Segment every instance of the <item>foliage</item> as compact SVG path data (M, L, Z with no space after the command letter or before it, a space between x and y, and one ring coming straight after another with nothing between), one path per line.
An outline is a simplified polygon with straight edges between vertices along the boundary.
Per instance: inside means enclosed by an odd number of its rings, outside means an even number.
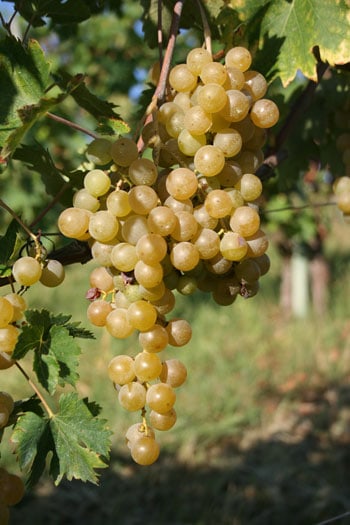
M17 178L21 187L34 179L33 171L40 176L35 185L46 197L33 205L33 222L36 229L45 231L48 224L55 224L60 209L71 201L73 190L80 188L88 164L84 155L85 139L77 138L79 130L89 137L140 134L140 124L135 122L136 110L123 111L123 103L135 78L137 67L144 78L158 57L156 50L157 43L158 1L127 2L120 0L101 1L39 0L32 2L12 0L16 15L1 14L0 67L0 140L2 172L0 182L3 187L0 204L6 202L6 208L22 213L23 206L12 186ZM212 32L214 50L220 58L224 50L236 44L249 45L254 55L253 66L271 80L269 96L277 102L281 113L281 122L269 133L265 156L270 157L286 150L289 156L287 161L274 165L267 187L268 199L275 195L287 204L301 196L301 181L312 159L324 170L340 176L344 168L335 147L335 139L349 124L336 117L343 108L349 113L348 68L350 34L348 21L349 13L345 0L264 0L220 1L202 0L207 22ZM70 320L70 315L54 315L45 310L28 310L13 356L19 362L32 351L33 371L40 385L58 407L53 410L39 393L41 407L23 404L23 413L17 412L12 436L21 469L28 472L28 483L33 484L40 479L48 457L50 473L57 484L64 478L97 482L96 470L105 467L108 458L110 433L107 423L99 418L96 406L79 397L75 391L80 350L75 339L92 335ZM4 221L0 243L1 284L5 284L13 263L28 239L19 235L20 218L9 221L10 212ZM183 61L185 47L202 44L203 21L198 18L197 2L185 2L174 60ZM310 215L305 214L291 226L289 214L279 221L289 235L295 235L302 240L312 236ZM173 17L174 0L162 2L162 21L163 41L159 47L166 47ZM140 96L141 112L145 113L149 97ZM14 20L18 20L19 38L14 33Z

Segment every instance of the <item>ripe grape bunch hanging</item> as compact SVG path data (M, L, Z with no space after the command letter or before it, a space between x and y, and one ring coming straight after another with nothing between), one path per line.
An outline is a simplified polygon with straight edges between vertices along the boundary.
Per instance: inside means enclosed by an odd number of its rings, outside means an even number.
M188 53L186 63L174 66L169 73L169 84L165 101L151 111L137 143L126 137L119 137L114 143L104 138L95 139L87 148L87 156L96 166L85 175L84 187L75 193L72 207L66 209L59 215L58 226L63 236L87 242L97 266L90 275L88 318L93 325L105 328L112 337L122 340L136 333L139 345L134 356L116 355L106 367L121 406L132 412L141 412L140 420L129 428L126 434L127 444L136 463L147 465L154 463L160 454L154 431L168 431L176 422L176 389L186 381L187 370L179 358L167 357L167 346L181 347L190 342L192 331L187 320L172 316L177 292L186 295L200 291L210 293L217 305L231 305L239 295L248 298L257 294L260 278L269 270L268 241L260 226L259 201L262 191L262 182L255 173L264 160L262 149L266 139L266 130L276 124L279 114L276 104L264 97L267 89L266 79L258 72L250 69L252 59L249 51L241 46L227 50L223 63L215 60L206 48L195 48Z

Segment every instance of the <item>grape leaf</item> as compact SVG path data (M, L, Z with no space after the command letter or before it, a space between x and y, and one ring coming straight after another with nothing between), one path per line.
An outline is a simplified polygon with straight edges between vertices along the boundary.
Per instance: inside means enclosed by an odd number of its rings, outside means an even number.
M106 462L109 456L111 431L107 428L105 420L96 417L98 412L96 404L91 412L89 402L79 399L76 393L61 394L59 402L59 411L49 417L42 417L32 412L27 412L18 418L11 439L16 447L16 452L21 470L29 473L28 484L32 485L36 483L43 473L48 459L50 472L57 486L65 476L68 480L77 479L97 483L98 475L94 470L107 467Z
M62 24L71 24L78 23L90 17L91 13L85 2L82 0L37 0L34 2L23 2L23 0L14 0L15 7L20 14L24 18L34 27L39 27L46 24L45 17L51 18L53 23Z
M38 42L34 40L30 40L26 48L17 40L13 37L7 36L0 41L0 91L2 95L0 99L0 147L4 146L9 136L17 127L22 126L22 120L18 110L37 104L48 86L49 81L50 67Z
M18 222L14 218L10 223L8 227L4 236L0 237L0 264L5 266L13 254L14 253L20 229Z
M317 45L322 60L331 64L329 65L343 64L349 60L350 54L350 36L349 11L344 0L295 0L291 2L281 2L277 0L273 0L266 12L261 25L261 35L266 35L271 38L284 39L277 59L277 65L282 82L285 86L294 79L298 69L307 77L315 81L317 80L316 61L312 51Z

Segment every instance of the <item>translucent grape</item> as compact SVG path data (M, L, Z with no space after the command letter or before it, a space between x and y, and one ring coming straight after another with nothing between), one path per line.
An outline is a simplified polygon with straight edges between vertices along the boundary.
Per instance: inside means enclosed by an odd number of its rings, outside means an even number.
M170 385L171 387L176 388L180 387L186 380L187 376L187 371L186 367L180 360L176 359L167 359L163 364L161 372L159 377L161 381Z
M268 99L260 99L254 103L251 109L250 116L251 119L256 126L262 128L270 128L276 124L279 118L279 111L277 105L272 101Z
M104 300L95 300L88 306L87 313L87 318L93 325L98 326L105 326L107 317L112 310L112 307L110 303Z
M250 202L256 200L261 195L262 191L262 184L260 179L255 175L251 173L245 173L236 184L235 187L238 191L239 190L242 196L245 201Z
M211 115L204 110L201 106L195 105L186 111L184 118L184 126L191 134L196 135L202 135L206 133L210 128L212 124L212 120Z
M119 223L117 219L109 211L105 210L101 210L90 216L89 227L89 232L91 236L96 240L100 242L105 243L110 241L115 238L118 232L119 228Z
M218 174L223 168L225 164L225 158L224 154L221 149L213 145L205 145L199 149L196 153L194 157L194 163L195 169L205 177L212 177Z
M94 268L90 274L89 280L91 287L96 288L102 291L108 292L108 291L112 290L113 286L113 276L105 267L101 266L100 267Z
M111 381L118 385L122 385L130 383L134 380L135 376L134 363L134 359L127 355L118 355L111 359L108 365L108 375Z
M138 241L136 245L136 254L138 258L147 264L151 265L159 262L164 258L167 252L167 244L165 240L161 235L154 233L148 233L141 237Z
M131 208L127 191L117 189L109 194L106 201L107 210L112 214L118 217L124 217L131 212Z
M264 76L260 73L253 70L249 70L244 73L245 82L243 88L243 89L249 92L253 99L255 101L263 97L267 90L267 83Z
M203 109L206 113L214 113L218 112L223 109L227 101L227 97L225 89L221 86L215 83L209 83L202 87L198 93L197 102Z
M190 50L187 56L186 61L188 69L196 76L200 75L202 69L205 64L212 62L212 57L208 50L201 48L195 48Z
M198 149L205 145L206 145L206 135L192 134L186 129L183 129L180 133L177 138L180 151L184 154L188 156L194 156Z
M10 322L12 322L20 320L23 316L23 314L27 307L27 304L23 296L16 293L10 293L5 296L6 300L11 303L11 304L13 308L13 315Z
M177 415L175 409L173 408L164 414L161 414L153 410L151 411L149 416L151 425L157 430L163 431L170 430L175 424L177 419Z
M30 286L38 282L41 276L42 272L42 268L40 262L34 258L29 256L25 256L16 260L12 268L12 273L15 281L24 286Z
M219 62L209 62L203 66L200 73L200 77L204 85L205 84L214 83L222 86L226 82L227 74L225 66Z
M134 368L137 378L141 382L147 382L155 380L158 377L162 370L162 363L160 359L156 353L150 353L143 351L136 355L134 363Z
M62 211L58 219L58 227L63 235L69 238L79 239L88 231L90 216L91 215L87 210L79 208L70 207Z
M148 221L145 216L137 215L128 216L122 225L122 236L125 241L135 246L141 237L149 232ZM159 208L155 208L151 210L150 214L158 209Z
M145 406L146 400L146 390L144 386L138 382L134 381L129 383L122 385L120 389L118 394L118 398L120 405L124 408L129 411L136 411L141 409Z
M174 240L181 241L187 241L193 238L196 233L198 229L198 224L192 213L185 211L180 211L175 214L178 220L176 226L171 235Z
M112 336L116 338L123 339L128 337L134 332L134 328L129 322L127 318L127 310L123 308L116 308L107 315L106 321L106 326L107 330Z
M95 212L100 208L100 203L98 199L92 195L84 188L79 190L74 194L73 199L73 207L79 208L87 210L91 212Z
M154 184L157 178L158 173L157 168L154 163L150 160L146 158L140 158L135 160L130 164L128 172L131 181L136 185L140 185L142 184L150 186Z
M180 242L173 247L170 254L170 258L172 263L175 268L181 271L189 271L193 269L198 264L199 260L199 252L197 248L190 242L186 241L184 242Z
M14 308L10 301L4 297L0 297L0 328L4 328L5 327L12 321L14 314Z
M128 196L129 198L129 202L133 212L140 215L147 215L151 209L153 209L157 204L158 200L158 196L154 189L146 185L141 184L132 188L129 192Z
M246 240L241 236L237 233L233 232L226 232L223 236L220 243L220 249L222 256L230 261L240 261L247 254L248 246Z
M216 134L213 141L213 145L221 149L225 156L226 157L232 157L238 154L241 149L242 145L242 139L238 131L232 128L225 128Z
M260 217L257 211L253 208L246 206L237 207L231 216L230 221L230 226L233 231L236 232L243 237L248 237L254 235L258 230L260 226Z
M231 48L226 54L225 59L225 65L228 67L234 67L238 69L243 72L249 69L250 65L251 65L252 59L250 52L246 48L239 46Z
M190 324L184 319L178 318L174 318L169 321L166 327L168 333L169 343L172 346L178 347L185 346L190 340L192 336L192 330Z
M169 82L171 86L174 89L179 92L185 92L194 90L197 84L197 76L192 73L188 67L184 64L179 64L172 68L169 75Z
M205 207L209 215L217 219L222 218L230 214L233 206L232 201L230 197L226 191L218 189L212 191L206 196L205 201Z
M153 464L158 459L160 451L158 443L156 442L154 438L147 436L138 439L133 442L130 449L131 455L133 459L137 464L145 466Z
M103 165L108 163L113 159L110 152L111 146L111 140L104 138L98 138L93 140L87 147L86 154L87 159L95 164L99 165Z
M95 197L99 197L107 193L110 188L111 184L111 180L109 176L103 171L99 169L94 169L87 173L84 178L84 187L91 195Z
M125 137L117 139L114 143L111 144L110 150L110 154L114 162L118 165L124 167L128 167L134 161L138 158L138 151L136 143L132 140Z
M169 385L165 383L157 383L150 386L147 391L146 398L146 402L149 407L153 410L159 413L163 414L167 412L172 408L175 403L176 399L176 395L174 389ZM149 354L155 356L157 354Z
M130 304L130 305L127 311L127 319L130 324L136 329L142 331L147 331L153 327L157 319L157 312L154 306L150 303L146 301L142 300L138 300Z
M226 100L225 104L221 110L220 114L229 122L238 122L244 119L248 114L250 106L249 98L242 92L238 90L228 90L226 93Z
M140 260L136 263L134 270L135 280L136 278L137 282L146 288L152 288L160 284L163 278L163 269L160 263L156 263L149 265L144 262Z
M165 206L159 206L151 210L148 217L147 222L147 226L150 232L158 234L164 237L170 235L176 226L177 220L176 216L173 210Z
M165 328L159 324L155 324L150 330L139 333L139 342L141 346L145 351L150 352L159 352L165 349L168 344L168 334Z
M187 168L178 168L171 171L168 175L166 179L166 186L167 190L171 196L175 199L180 200L186 200L193 196L197 190L198 186L198 182L195 173L191 170ZM197 155L200 150L198 150L196 154Z

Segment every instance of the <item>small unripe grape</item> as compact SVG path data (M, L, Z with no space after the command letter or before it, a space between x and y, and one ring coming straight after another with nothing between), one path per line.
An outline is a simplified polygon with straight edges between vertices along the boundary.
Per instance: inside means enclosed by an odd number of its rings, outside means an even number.
M92 141L88 146L86 152L86 156L89 161L95 164L99 165L103 165L109 163L112 159L110 151L111 147L111 141L105 138L97 138Z
M38 282L41 276L42 272L42 268L40 262L32 257L28 256L25 256L18 259L15 262L12 268L12 273L15 281L24 286L30 286Z
M136 143L132 140L128 138L122 137L117 140L111 144L110 150L110 154L114 162L118 165L124 167L128 167L134 161L138 158L138 151Z
M173 388L169 385L165 383L157 383L150 386L147 391L146 398L146 402L151 409L159 413L163 414L167 412L172 408L175 403L176 399L176 394ZM155 356L157 354L149 354Z
M235 67L241 71L244 72L249 69L250 65L251 65L252 59L250 52L245 47L237 46L230 49L226 54L225 59L225 63L227 67Z
M107 193L110 188L111 184L111 180L109 176L103 171L99 169L94 169L87 173L84 178L84 187L91 195L95 197L99 197Z
M58 261L53 259L49 259L43 269L41 274L40 281L44 286L51 287L55 287L60 285L64 281L65 277L65 271L63 265Z
M153 410L151 411L149 416L151 425L157 430L164 431L171 429L175 424L177 419L177 415L175 409L173 408L164 414L161 414Z
M137 464L145 466L153 464L158 459L160 451L159 446L155 439L151 437L146 436L138 439L134 441L131 445L131 455L133 459Z
M135 376L134 363L134 359L127 355L118 355L111 359L108 365L108 375L112 382L118 385L122 385L130 383L134 380Z
M179 92L185 92L194 90L197 84L197 76L192 73L188 67L184 64L179 64L172 68L169 75L169 82L171 86L174 89Z
M0 328L4 328L5 327L12 321L14 314L14 308L10 301L9 301L4 297L0 297Z
M131 411L136 411L141 409L145 406L146 400L146 390L144 386L138 382L134 381L123 385L119 391L118 398L119 402L126 410Z
M260 99L255 102L251 108L250 117L253 122L257 127L264 128L270 128L275 125L278 121L279 117L279 111L277 105L272 101L268 99Z

